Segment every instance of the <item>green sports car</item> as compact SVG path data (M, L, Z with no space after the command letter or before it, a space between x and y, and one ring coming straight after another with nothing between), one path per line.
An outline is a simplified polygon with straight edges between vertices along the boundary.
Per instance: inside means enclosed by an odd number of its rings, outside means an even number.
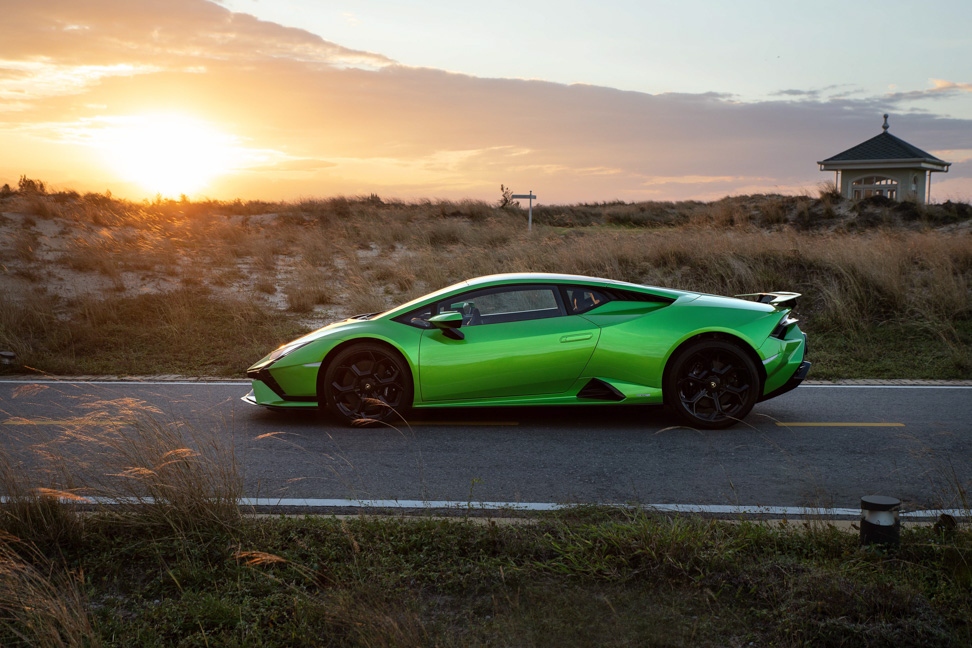
M243 400L271 408L314 408L324 405L338 418L350 423L375 423L406 415L411 408L532 405L609 404L665 404L690 426L712 429L728 427L746 416L757 401L774 397L799 385L808 373L806 337L790 314L797 293L763 293L730 298L581 276L533 273L492 275L463 281L384 312L361 315L324 327L277 349L247 369L253 390Z

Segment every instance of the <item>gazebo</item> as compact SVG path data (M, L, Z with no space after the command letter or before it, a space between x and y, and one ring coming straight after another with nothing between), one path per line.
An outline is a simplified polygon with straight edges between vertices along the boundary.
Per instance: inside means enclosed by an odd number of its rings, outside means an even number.
M874 196L882 196L895 201L913 200L923 204L930 200L931 172L947 172L951 163L945 162L889 133L888 115L884 114L882 133L839 154L818 162L820 171L835 171L835 184L845 198L857 200Z

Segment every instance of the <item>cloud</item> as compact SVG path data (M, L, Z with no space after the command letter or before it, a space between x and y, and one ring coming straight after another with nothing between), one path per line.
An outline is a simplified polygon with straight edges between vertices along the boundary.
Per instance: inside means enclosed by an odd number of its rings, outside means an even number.
M683 175L681 176L656 176L646 179L642 184L647 185L690 184L711 184L716 183L725 184L743 182L749 183L759 180L766 182L769 178L746 178L735 176L707 176Z
M307 158L289 159L275 154L275 152L267 152L266 159L262 160L263 164L257 164L247 167L247 171L255 173L270 172L291 172L312 173L337 166L336 162L325 160Z
M821 95L821 90L816 90L787 89L787 90L778 91L772 96L791 97L818 99Z
M972 83L955 82L941 79L930 79L932 87L921 90L905 92L889 93L885 98L894 103L928 99L941 99L953 97L965 93L972 93Z
M954 165L972 162L972 149L948 149L946 150L939 150L931 151L932 154L941 159L949 161Z
M770 96L788 98L816 100L815 101L849 97L861 93L861 88L845 84L839 84L837 85L831 85L819 88L804 89L796 88L781 90L771 94Z
M127 76L160 72L162 68L151 66L138 66L122 63L110 65L67 65L38 61L0 60L0 111L18 111L30 109L37 101L51 96L76 94L106 78L114 76Z
M938 92L949 92L953 91L972 92L972 83L958 83L950 81L938 79L932 79L933 91Z
M212 123L235 138L250 163L245 171L213 184L215 197L284 198L311 195L377 193L395 197L496 197L500 183L541 194L545 203L654 198L710 198L760 187L783 192L828 180L815 163L879 133L884 112L893 112L893 133L928 151L972 150L971 121L900 108L914 101L909 92L869 98L850 87L783 90L769 101L745 103L728 94L648 94L587 85L568 85L532 80L479 78L437 70L403 66L380 54L349 49L304 31L257 20L202 0L139 1L131 0L15 0L5 8L4 38L0 40L0 183L21 175L60 174L46 179L80 178L100 191L109 180L85 175L86 169L64 166L82 156L68 133L96 119L164 111L189 114ZM968 92L968 84L938 81L928 92L952 95ZM958 163L947 174L953 178L970 174Z
M13 0L5 3L4 37L0 42L0 70L31 72L31 66L36 66L37 74L42 77L50 70L84 69L107 70L118 68L126 73L149 72L161 69L177 70L204 69L215 62L232 61L239 66L279 59L344 68L378 69L394 63L385 56L345 48L304 31L261 21L247 14L236 14L215 4L201 0L168 0L161 2L130 0L88 0L82 3L65 0ZM77 75L69 75L68 88L75 83Z

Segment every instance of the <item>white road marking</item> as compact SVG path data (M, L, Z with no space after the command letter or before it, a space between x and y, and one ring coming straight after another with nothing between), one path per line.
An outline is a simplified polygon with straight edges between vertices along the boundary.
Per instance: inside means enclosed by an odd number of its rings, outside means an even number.
M246 507L342 508L371 509L485 511L540 512L566 510L580 506L575 504L532 502L504 502L429 500L283 498L239 498L238 505ZM852 508L797 507L789 506L668 504L645 504L637 507L647 512L702 514L731 516L814 517L829 518L861 517L861 509ZM154 502L153 498L147 497L140 500L132 498L74 497L60 499L64 503L87 503L100 505L149 504ZM913 519L936 518L943 513L958 518L970 518L970 512L963 509L924 509L912 511L901 511L898 517ZM628 508L628 504L596 504L602 506ZM0 496L0 502L8 502L8 496Z
M776 427L905 427L905 423L887 422L784 422L776 421Z

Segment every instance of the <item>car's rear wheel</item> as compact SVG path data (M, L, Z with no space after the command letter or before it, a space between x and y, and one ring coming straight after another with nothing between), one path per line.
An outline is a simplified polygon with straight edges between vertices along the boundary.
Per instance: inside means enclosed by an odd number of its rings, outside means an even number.
M406 364L398 354L381 344L362 342L343 349L329 363L318 384L319 398L335 416L346 422L361 425L400 420L412 404L413 390L411 374Z
M665 402L687 424L697 428L716 429L729 427L746 416L757 402L761 389L761 379L755 363L744 351L735 344L718 340L699 340L682 349L672 359L666 372L664 388Z

